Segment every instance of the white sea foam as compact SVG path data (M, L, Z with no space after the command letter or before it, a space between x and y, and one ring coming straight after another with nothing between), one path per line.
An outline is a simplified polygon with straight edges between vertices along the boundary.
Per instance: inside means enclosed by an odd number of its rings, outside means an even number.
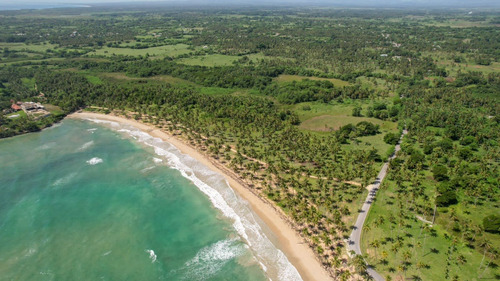
M145 251L149 254L149 257L151 260L153 264L156 260L157 258L157 256L153 250L148 249L148 250Z
M85 120L91 121L98 124L104 124L109 125L115 128L121 127L120 126L120 124L116 122L104 120L92 118L86 118ZM90 130L94 129L93 127L92 129L88 129Z
M184 279L189 280L207 280L221 269L229 261L240 256L244 253L244 249L241 244L240 245L236 239L228 239L219 241L200 250L192 259L185 263L183 268L179 269L184 272Z
M87 131L93 134L97 129L98 128L90 128L92 129L87 129Z
M90 165L96 165L102 163L103 161L102 159L97 157L93 157L93 158L85 162L88 163Z
M144 173L157 167L155 166L150 166L152 167L147 167L141 170L141 173Z
M33 248L29 248L26 252L25 257L29 257L33 255L37 252L37 249Z
M94 144L94 141L91 141L87 142L80 147L77 151L84 151L90 147Z
M52 185L52 186L56 187L62 185L64 185L70 182L77 174L78 173L74 172L67 175L56 180Z
M209 199L215 208L219 209L223 215L231 220L234 228L242 239L248 244L253 255L262 268L272 280L282 280L291 281L302 280L297 270L288 260L282 251L275 247L266 235L257 218L246 202L236 195L223 176L213 171L188 155L183 154L171 144L154 137L132 126L124 125L117 127L118 123L93 119L88 119L94 122L109 125L113 128L132 137L138 141L154 148L155 153L162 159L166 160L169 166L177 170L185 177L192 181ZM218 244L212 245L213 249L228 249L237 250L228 246L233 244L225 240ZM235 258L238 251L234 253L218 254L212 253L212 257L220 262L223 257ZM193 260L203 261L203 257L207 257L211 255L203 255L203 253L210 252L207 247L206 252L200 252ZM198 265L197 269L210 270ZM192 263L193 272L198 272ZM196 279L201 278L192 276Z
M47 143L36 148L36 150L47 150L52 148L56 146L56 143L54 142L50 142L48 143Z
M163 160L158 158L153 157L155 158L153 158L154 163L158 164L163 162Z

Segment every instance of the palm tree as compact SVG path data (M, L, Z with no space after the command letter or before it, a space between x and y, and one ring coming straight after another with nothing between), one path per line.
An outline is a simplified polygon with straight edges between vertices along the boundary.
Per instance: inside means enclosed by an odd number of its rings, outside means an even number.
M377 248L381 247L380 246L380 242L379 240L375 240L371 242L370 245L370 246L374 248L375 254L375 258L378 259L377 250Z
M386 265L387 265L388 261L387 263L388 253L388 252L384 250L385 251L382 251L381 255L382 259L382 263Z
M483 248L484 250L483 254L483 258L482 259L478 270L480 270L482 266L486 255L488 250L491 246L490 242L488 240L484 239L480 244L479 246Z
M497 252L491 251L489 254L489 258L490 258L488 262L485 267L484 271L479 275L479 278L480 280L488 268L491 262L491 260L499 259L498 258L499 254Z
M351 272L346 270L347 271L343 271L340 276L340 280L343 281L348 281L352 275Z
M352 263L352 265L355 267L357 272L363 275L364 274L365 274L367 269L367 265L363 256L361 255L357 255L353 258Z
M406 269L407 269L405 265L404 264L400 264L398 267L398 271L402 272L403 274L404 279L406 279Z

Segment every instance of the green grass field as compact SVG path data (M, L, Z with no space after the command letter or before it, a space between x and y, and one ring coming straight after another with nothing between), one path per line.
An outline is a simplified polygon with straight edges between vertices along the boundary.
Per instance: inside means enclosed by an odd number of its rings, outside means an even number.
M382 130L396 130L397 126L396 122L384 121L379 119L363 117L358 117L342 115L321 115L307 120L301 123L300 128L313 131L327 131L336 130L345 125L351 123L355 125L356 124L363 121L367 121L379 125Z
M189 53L193 50L188 49L189 45L183 44L177 44L175 45L168 45L164 46L147 48L143 49L120 48L104 47L93 52L88 53L89 56L93 55L104 56L122 55L131 56L145 56L148 54L152 57L164 57L168 56L173 57Z
M85 75L86 79L91 83L95 85L99 85L104 83L103 82L98 76L90 75Z
M411 278L416 281L415 276L421 277L417 280L444 280L448 256L450 263L448 267L450 280L456 276L461 280L498 280L499 272L495 266L485 267L486 261L479 270L483 256L479 251L467 247L458 237L455 247L456 251L448 254L448 249L452 246L454 239L448 229L444 228L439 220L449 220L446 214L438 214L437 223L427 231L421 227L426 224L417 219L412 212L408 212L410 218L399 224L400 218L396 201L396 190L394 182L387 182L378 194L376 202L372 207L366 223L367 228L363 230L362 251L367 255L367 259L370 264L375 266L376 270L384 277L391 276L392 280L400 280L396 278ZM390 222L389 216L395 217L395 223ZM378 248L373 247L374 241L378 241ZM401 267L406 260L406 271ZM416 264L423 263L424 267L420 268ZM427 216L426 220L432 220L432 216ZM383 217L384 221L379 220ZM464 257L463 261L460 256ZM399 238L401 242L397 242Z
M169 75L160 75L144 78L130 77L123 73L117 72L113 72L115 73L100 73L99 76L103 79L124 80L122 81L141 80L152 80L169 83L172 84L179 84L196 85L195 83L179 78L174 77Z
M39 44L35 44L15 43L11 43L1 42L0 44L0 48L7 48L10 50L21 51L25 50L31 52L44 52L49 49L53 49L58 46L57 45L48 43Z
M478 65L472 58L468 58L461 56L465 61L460 63L457 63L452 60L452 54L446 52L438 51L431 52L423 52L422 54L425 56L430 56L433 60L437 61L437 65L446 69L448 76L455 77L458 71L464 72L471 71L478 71L483 73L486 75L490 73L496 73L500 72L500 62L493 62L489 65Z
M66 59L64 58L49 58L47 59L29 59L16 61L1 63L0 62L0 66L15 65L17 64L22 65L26 63L34 64L46 62L49 63L55 61L61 61Z
M189 65L197 65L210 67L231 65L234 61L236 61L242 57L234 56L216 54L212 54L214 55L197 56L188 58L182 58L176 61L179 63Z
M26 113L22 110L16 112L14 112L7 115L5 116L8 118L15 119L23 117L27 117Z
M329 81L333 84L338 87L341 87L350 85L350 83L339 79L331 78L327 78L311 77L295 75L280 75L274 80L278 82L283 82L300 81L304 79L315 80Z
M392 146L383 141L383 137L389 132L398 133L398 125L396 122L386 121L374 118L362 117L356 117L352 116L352 111L355 106L360 106L365 109L370 103L337 104L313 103L308 102L290 106L284 106L283 108L295 111L298 115L302 123L298 126L302 130L320 134L324 134L330 132L350 123L355 125L360 122L367 121L380 126L380 133L373 136L357 137L358 142L352 142L343 146L347 149L370 149L375 148L382 157L385 157L387 152ZM377 169L381 165L377 165ZM304 108L308 108L306 111Z
M421 21L421 24L429 26L444 27L461 28L482 27L493 27L496 25L486 21L471 21L463 19L448 19L450 20L440 21L431 20L425 21Z
M178 63L189 65L197 65L210 67L231 65L235 62L243 58L243 56L236 56L217 54L209 54L211 55L197 56L186 58L182 58L177 60ZM257 62L261 59L265 58L264 54L259 53L257 54L251 54L246 56L253 62Z
M55 115L63 114L64 113L62 109L58 106L50 104L43 104L43 105L47 111L48 111Z

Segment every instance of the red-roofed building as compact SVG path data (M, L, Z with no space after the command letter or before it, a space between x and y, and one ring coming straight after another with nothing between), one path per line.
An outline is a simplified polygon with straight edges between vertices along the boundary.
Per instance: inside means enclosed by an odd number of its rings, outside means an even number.
M12 104L11 107L13 110L18 111L22 109L19 105L15 104Z

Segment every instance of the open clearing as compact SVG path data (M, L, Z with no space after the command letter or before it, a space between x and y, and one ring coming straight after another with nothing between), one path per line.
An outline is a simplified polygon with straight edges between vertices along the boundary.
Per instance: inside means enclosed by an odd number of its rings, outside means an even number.
M117 80L153 80L160 81L173 84L183 84L196 85L195 83L179 78L174 77L169 75L160 75L149 77L144 78L134 77L127 76L125 73L117 72L113 72L115 73L100 73L101 78L109 78Z
M285 82L300 81L304 79L315 80L326 81L330 81L333 85L339 87L348 86L351 84L350 83L339 79L331 78L310 77L305 76L293 75L279 75L275 80L275 81L280 82Z
M176 61L179 63L189 65L195 65L211 67L220 66L225 66L230 65L234 62L243 58L245 56L237 56L217 54L210 54L212 55L196 56L188 58L182 58ZM252 54L247 56L251 61L256 62L261 59L265 58L265 55L258 53L260 54Z
M27 50L25 51L32 52L45 52L49 49L53 50L58 45L47 43L39 44L35 44L15 43L11 43L1 42L0 44L0 48L8 48L9 50L22 51Z
M175 45L168 45L141 49L121 48L104 47L101 49L88 53L88 55L111 56L115 55L136 56L144 56L148 55L154 57L164 57L168 56L173 57L189 53L193 50L188 49L189 46L185 44L177 44Z
M397 124L393 122L380 120L379 119L362 117L344 116L322 115L307 120L301 123L300 128L308 130L317 131L323 131L323 132L340 129L339 128L350 123L355 125L360 122L367 121L379 125L382 130L396 130Z

